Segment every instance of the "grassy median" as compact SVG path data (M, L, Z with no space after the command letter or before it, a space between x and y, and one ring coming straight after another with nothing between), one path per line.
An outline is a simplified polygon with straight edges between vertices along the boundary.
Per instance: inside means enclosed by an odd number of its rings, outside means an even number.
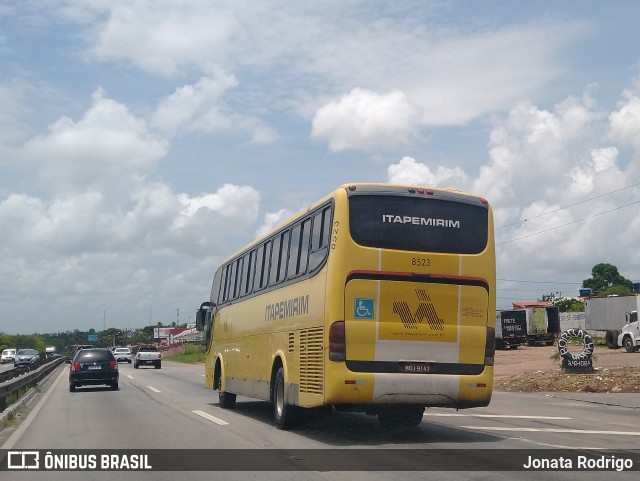
M197 345L187 344L183 353L171 356L163 356L163 359L179 362L188 363L195 363L204 362L206 357L205 351L205 347L201 345Z

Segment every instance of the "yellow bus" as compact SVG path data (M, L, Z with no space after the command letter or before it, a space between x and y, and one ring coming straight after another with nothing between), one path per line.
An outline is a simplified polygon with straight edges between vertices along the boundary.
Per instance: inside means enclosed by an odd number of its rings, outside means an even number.
M205 366L205 387L219 391L219 405L224 408L234 408L237 394L271 402L277 428L289 427L303 409L326 406L376 415L384 425L418 425L427 406L466 408L489 405L493 387L495 289L495 256L491 207L485 199L455 190L385 184L345 184L221 263L214 276L210 300L202 304L196 315L197 328L204 331L208 351Z

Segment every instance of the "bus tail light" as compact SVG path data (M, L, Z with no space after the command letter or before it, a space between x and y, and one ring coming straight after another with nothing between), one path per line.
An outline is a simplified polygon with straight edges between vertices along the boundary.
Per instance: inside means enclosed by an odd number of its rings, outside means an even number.
M345 327L345 321L337 321L330 326L329 335L329 359L332 361L344 362L346 359Z
M494 366L495 348L495 329L487 326L487 332L485 348L485 366Z

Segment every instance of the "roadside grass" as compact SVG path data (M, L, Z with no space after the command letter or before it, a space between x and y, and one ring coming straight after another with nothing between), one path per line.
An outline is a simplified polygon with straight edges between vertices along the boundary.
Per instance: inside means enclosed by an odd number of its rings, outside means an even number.
M205 347L201 345L196 345L186 344L184 353L178 354L177 355L162 357L165 359L178 362L187 363L197 363L205 361L206 355Z

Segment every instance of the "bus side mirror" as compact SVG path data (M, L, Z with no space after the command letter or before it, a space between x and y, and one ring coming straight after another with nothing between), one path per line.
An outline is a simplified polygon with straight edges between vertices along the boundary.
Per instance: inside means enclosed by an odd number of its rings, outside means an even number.
M204 331L205 327L206 319L207 312L211 310L215 307L215 304L210 302L204 302L199 309L196 314L196 331Z
M206 317L206 310L202 309L199 309L196 314L196 330L199 331L203 331L204 329L205 315Z

